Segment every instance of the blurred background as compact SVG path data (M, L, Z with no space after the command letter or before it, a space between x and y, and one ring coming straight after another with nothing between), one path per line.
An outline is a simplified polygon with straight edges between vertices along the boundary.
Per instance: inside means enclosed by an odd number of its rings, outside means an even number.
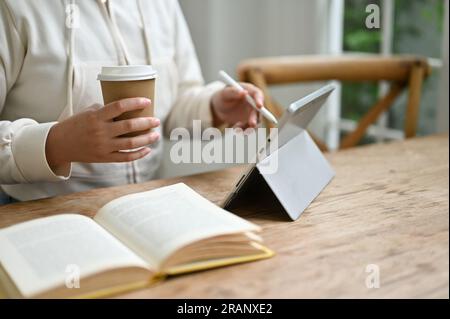
M417 135L427 135L448 131L449 108L448 87L448 24L449 0L315 0L179 0L188 23L206 82L217 80L217 72L222 68L237 78L236 69L241 61L250 58L270 56L340 54L354 52L388 55L395 54L412 54L426 57L432 68L432 74L423 84ZM341 136L355 128L356 123L386 89L384 83L342 83L339 90L333 94L328 104L315 119L311 131L324 141L330 150L337 150ZM369 128L367 136L363 139L362 144L403 139L404 112L407 97L404 92L391 109L379 119L377 125ZM286 107L292 102L320 87L324 83L308 83L269 88L271 95L282 105ZM223 165L175 165L166 162L161 169L160 177L191 174L225 167ZM365 22L367 16L366 7L372 3L380 7L380 28L368 29Z

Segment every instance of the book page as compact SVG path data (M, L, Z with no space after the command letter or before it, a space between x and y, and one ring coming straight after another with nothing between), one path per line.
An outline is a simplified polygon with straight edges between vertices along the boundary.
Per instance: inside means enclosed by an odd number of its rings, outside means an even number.
M83 285L83 277L103 271L123 267L148 267L145 262L90 218L75 214L65 214L33 220L0 230L0 261L3 267L22 294L31 296L51 288L65 285L68 276L80 276L79 286Z
M114 200L103 207L94 218L97 222L121 240L149 263L157 267L173 252L193 242L220 235L259 231L259 227L218 207L201 196L184 184L177 184L151 191L129 195Z

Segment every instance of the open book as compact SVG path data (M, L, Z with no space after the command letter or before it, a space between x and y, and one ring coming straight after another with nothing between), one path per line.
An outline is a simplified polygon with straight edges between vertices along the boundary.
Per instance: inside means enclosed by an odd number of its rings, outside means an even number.
M77 214L64 214L41 218L11 226L0 230L0 282L9 297L99 297L146 286L169 275L174 275L270 257L274 254L261 244L261 238L256 234L261 228L218 207L201 196L184 184L177 184L150 191L129 195L113 200L100 209L93 219Z

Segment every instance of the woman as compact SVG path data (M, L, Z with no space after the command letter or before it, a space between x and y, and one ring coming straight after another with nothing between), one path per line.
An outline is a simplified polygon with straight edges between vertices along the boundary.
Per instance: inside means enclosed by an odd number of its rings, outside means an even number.
M1 0L0 8L0 184L8 200L29 200L95 188L142 182L152 179L161 161L161 145L160 134L169 132L176 127L191 127L193 119L200 119L204 127L227 124L253 128L257 123L257 114L245 100L245 94L252 94L260 108L263 102L261 91L249 84L243 84L248 92L242 93L217 81L205 86L190 36L177 0L132 0L128 1L98 0L79 1L69 0ZM111 120L126 111L140 109L153 102L139 97L115 102L103 107L100 87L96 77L103 65L152 64L158 71L155 118L141 118L124 121ZM119 137L125 133L144 130L154 128L150 133L131 138ZM129 153L117 152L128 145L141 149Z

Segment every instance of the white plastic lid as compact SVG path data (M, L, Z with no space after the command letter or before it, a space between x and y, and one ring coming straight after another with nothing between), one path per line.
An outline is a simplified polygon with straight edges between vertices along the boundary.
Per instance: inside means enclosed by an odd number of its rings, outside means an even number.
M129 65L125 66L110 66L102 67L102 71L98 75L97 79L101 81L124 81L145 80L152 79L156 78L157 74L156 70L150 65Z

